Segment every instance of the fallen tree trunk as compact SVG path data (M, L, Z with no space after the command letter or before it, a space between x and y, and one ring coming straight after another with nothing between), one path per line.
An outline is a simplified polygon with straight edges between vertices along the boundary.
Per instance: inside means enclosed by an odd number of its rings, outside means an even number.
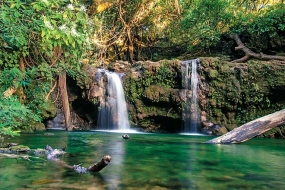
M281 110L271 114L270 114L252 121L232 130L232 131L229 132L221 136L208 141L205 143L218 144L229 144L240 143L248 140L271 129L275 127L280 125L285 124L285 109Z
M243 44L241 40L237 34L233 34L235 35L231 35L231 38L235 40L238 46L234 48L236 49L234 50L242 50L245 54L245 56L239 59L238 59L231 61L237 63L241 62L244 62L253 57L257 59L264 60L278 60L285 61L285 56L269 55L261 53L263 52L257 53L256 53L251 50Z

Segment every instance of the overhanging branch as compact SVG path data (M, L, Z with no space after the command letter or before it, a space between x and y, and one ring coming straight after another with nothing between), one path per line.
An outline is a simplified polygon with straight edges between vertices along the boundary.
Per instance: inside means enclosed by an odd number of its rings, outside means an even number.
M245 56L239 59L233 60L232 62L238 63L247 61L249 59L252 57L257 59L264 60L278 60L285 61L285 56L281 56L271 55L263 54L262 52L258 53L256 53L251 50L243 44L241 40L237 34L233 34L232 36L231 34L231 38L235 40L238 46L234 48L236 49L234 50L242 50L245 54Z

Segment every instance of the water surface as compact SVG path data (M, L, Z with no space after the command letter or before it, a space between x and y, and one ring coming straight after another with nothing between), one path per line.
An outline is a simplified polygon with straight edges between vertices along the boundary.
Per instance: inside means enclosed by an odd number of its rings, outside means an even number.
M60 159L70 165L78 164L87 167L98 161L105 155L110 155L112 159L111 163L99 173L91 174L79 174L55 162L46 160L44 155L37 156L45 160L32 159L33 162L20 159L14 159L0 156L0 189L100 189L156 189L160 190L169 189L199 189L204 190L217 189L221 190L226 189L285 189L284 172L285 145L284 140L272 139L253 139L239 145L220 145L202 144L213 137L206 136L197 136L174 134L130 134L130 139L124 140L119 133L97 132L80 132L48 131L55 135L48 136L43 133L29 134L23 134L19 137L7 140L5 142L17 142L28 146L33 149L38 148L44 148L47 144L55 148L60 148L67 145L66 152Z

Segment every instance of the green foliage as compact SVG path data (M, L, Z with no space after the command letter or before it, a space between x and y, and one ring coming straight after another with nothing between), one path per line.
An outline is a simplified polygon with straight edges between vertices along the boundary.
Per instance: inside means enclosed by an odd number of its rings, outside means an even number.
M90 44L89 35L91 31L88 23L88 19L85 6L81 5L76 1L73 3L68 3L68 1L60 0L38 0L34 1L30 0L24 1L16 0L12 0L4 3L0 8L1 17L0 18L0 29L1 27L0 42L3 50L0 54L1 61L0 66L11 67L16 67L19 61L19 57L23 56L30 60L30 64L39 65L45 62L52 66L56 66L57 63L63 62L68 65L73 65L79 69L79 60ZM60 47L61 55L55 55L55 49Z
M182 20L180 25L185 33L186 30L188 35L184 36L189 40L188 47L189 50L195 50L199 49L206 50L217 43L220 39L221 34L227 31L233 19L232 12L228 9L230 2L226 0L215 0L211 1L194 1L194 2L189 9L186 9L184 14L185 16Z
M249 43L247 43L249 48L254 48L258 51L271 47L271 46L280 47L282 46L281 38L285 37L281 35L285 30L285 14L284 10L285 8L285 4L278 4L274 5L269 5L263 8L257 13L249 13L245 14L241 12L237 15L236 21L229 31L232 33L242 34L243 36L247 36Z
M17 89L16 93L10 96L6 99L1 99L1 132L10 135L15 130L28 127L34 122L39 122L47 116L43 113L50 108L50 100L46 100L46 96L50 90L54 79L64 70L74 78L83 78L82 74L80 70L81 65L80 61L90 46L90 35L92 31L89 19L86 12L86 7L75 0L70 1L60 0L28 0L24 1L18 0L8 0L10 1L0 2L0 66L1 71L0 75L0 86L1 98L4 92L10 88ZM26 68L19 68L20 59Z
M177 76L177 72L171 68L170 64L168 62L164 62L160 68L159 66L156 77L155 82L157 84L164 87L172 88L176 85L177 81L175 80Z
M19 129L29 126L32 122L39 122L40 118L36 115L29 109L20 103L20 101L16 98L12 96L10 96L10 97L6 99L0 98L0 118L1 122L0 123L0 135L6 135L11 136L18 135Z
M43 94L45 94L44 90L48 91L48 89L43 87L44 83L34 80L36 76L39 76L36 69L28 69L24 72L16 68L10 69L4 69L0 74L0 95L1 93L0 102L0 107L1 115L0 113L1 120L0 127L1 125L0 133L7 135L16 135L12 131L31 127L31 124L42 121L42 119L40 106L44 105L45 101ZM10 88L16 88L18 92L22 88L26 95L19 95L19 98L16 96L17 92L13 95L4 98L3 93ZM21 96L24 97L23 101L20 101ZM23 104L25 100L26 105Z

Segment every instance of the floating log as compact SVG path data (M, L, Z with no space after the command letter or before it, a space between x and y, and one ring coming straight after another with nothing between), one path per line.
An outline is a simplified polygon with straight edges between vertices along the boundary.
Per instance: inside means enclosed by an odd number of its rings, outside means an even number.
M88 167L87 171L92 172L98 172L102 170L103 168L109 164L111 160L111 156L107 155L103 157L100 161L96 163L92 166Z
M101 160L87 168L86 168L80 165L82 164L72 166L67 163L64 161L59 159L60 156L66 153L65 151L66 145L64 148L60 149L53 149L51 146L47 145L45 149L38 149L34 150L35 155L41 154L45 154L47 155L47 159L55 162L67 168L74 170L78 173L97 172L101 171L101 170L109 164L111 160L111 156L107 155L102 158ZM16 153L23 152L23 147L26 147L25 152L29 152L31 150L27 147L22 145L17 145L19 146L14 146L7 148L0 148L0 157L4 156L12 158L19 158L24 159L29 161L33 161L29 158L45 160L38 157L34 157L26 155L23 156L14 154L12 153ZM15 151L12 150L14 149Z
M61 161L58 162L68 168L73 169L78 173L96 172L99 172L100 171L110 163L111 159L112 158L108 155L107 155L105 156L99 161L93 165L88 167L89 168L86 168L82 166L80 165L82 164L72 166L68 165L65 162Z
M248 140L269 130L277 126L279 126L285 123L285 109L273 113L265 116L252 121L232 130L232 131L229 132L219 137L213 139L206 142L204 143L215 144L234 144L243 142Z
M109 164L111 160L111 156L107 155L105 156L99 161L91 166L90 166L87 168L86 168L80 165L82 164L72 166L63 161L58 159L59 156L65 154L65 148L63 149L54 149L48 145L46 147L47 152L47 156L48 160L51 160L56 162L68 168L73 169L77 172L80 173L94 172L98 172L100 171Z

